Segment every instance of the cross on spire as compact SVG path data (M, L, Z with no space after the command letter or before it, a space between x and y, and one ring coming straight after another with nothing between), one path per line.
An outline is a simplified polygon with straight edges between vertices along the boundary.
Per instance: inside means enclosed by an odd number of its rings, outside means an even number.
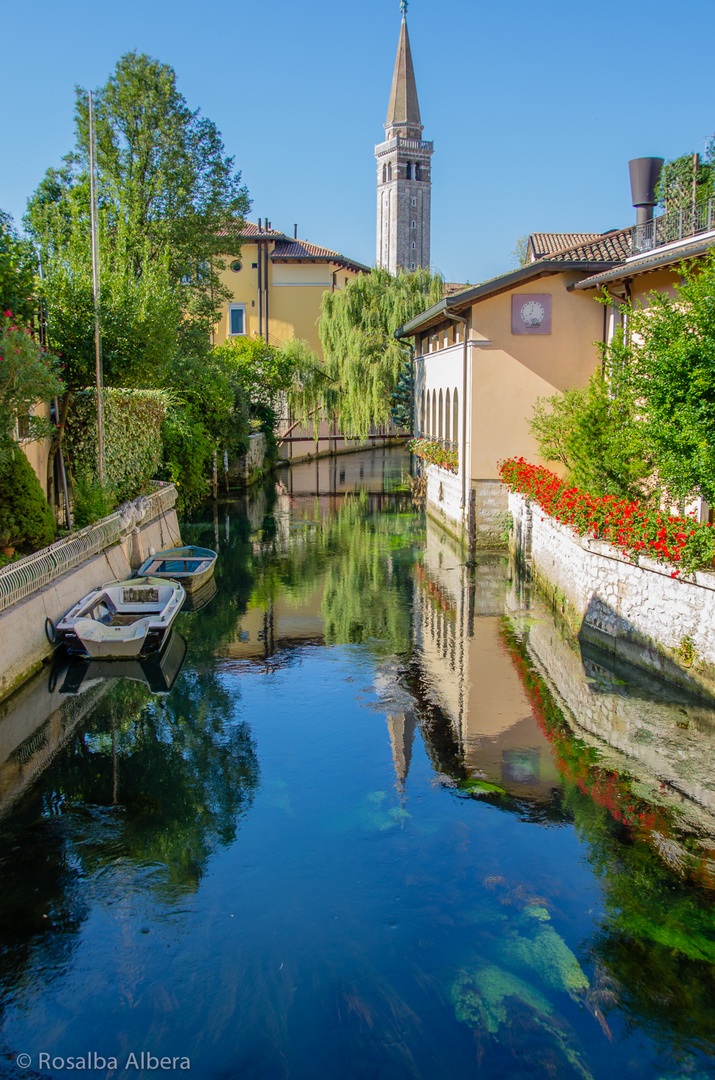
M403 17L403 19L406 15L408 4L408 0L400 0L400 9Z

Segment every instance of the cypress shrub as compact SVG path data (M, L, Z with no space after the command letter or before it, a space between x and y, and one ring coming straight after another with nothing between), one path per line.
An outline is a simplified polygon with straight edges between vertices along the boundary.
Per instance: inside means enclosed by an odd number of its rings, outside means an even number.
M52 512L44 496L39 480L21 449L16 444L12 450L12 454L0 476L0 535L8 546L14 546L28 552L45 547L55 539L56 523Z

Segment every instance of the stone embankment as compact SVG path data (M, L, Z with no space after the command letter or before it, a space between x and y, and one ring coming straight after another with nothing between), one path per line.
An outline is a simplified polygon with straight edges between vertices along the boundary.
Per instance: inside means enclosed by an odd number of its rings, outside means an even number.
M560 524L518 493L509 494L509 507L514 525L512 540L516 556L529 567L534 581L582 641L590 642L622 659L687 688L711 696L715 695L715 573L696 573L690 580L672 576L672 568L644 557L636 566L611 545L575 534L569 527Z
M93 526L74 534L42 551L0 569L0 700L31 676L54 651L45 629L58 621L78 599L105 582L129 577L152 550L174 547L181 542L178 522L174 506L178 494L172 485L164 485L148 496L138 500Z

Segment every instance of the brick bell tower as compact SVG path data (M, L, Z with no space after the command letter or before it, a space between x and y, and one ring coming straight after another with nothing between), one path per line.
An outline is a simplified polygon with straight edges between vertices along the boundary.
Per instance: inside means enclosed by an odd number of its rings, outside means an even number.
M401 0L402 20L385 128L385 141L374 147L377 164L377 232L376 265L396 274L399 267L408 270L430 266L430 215L432 142L424 141L406 19L407 0Z

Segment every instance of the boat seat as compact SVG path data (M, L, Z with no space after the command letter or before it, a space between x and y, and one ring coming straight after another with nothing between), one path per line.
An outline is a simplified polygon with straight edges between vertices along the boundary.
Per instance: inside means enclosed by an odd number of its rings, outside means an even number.
M148 630L149 618L142 618L128 626L108 626L93 619L78 619L74 626L74 630L80 638L96 642L123 640L127 641L145 637Z

